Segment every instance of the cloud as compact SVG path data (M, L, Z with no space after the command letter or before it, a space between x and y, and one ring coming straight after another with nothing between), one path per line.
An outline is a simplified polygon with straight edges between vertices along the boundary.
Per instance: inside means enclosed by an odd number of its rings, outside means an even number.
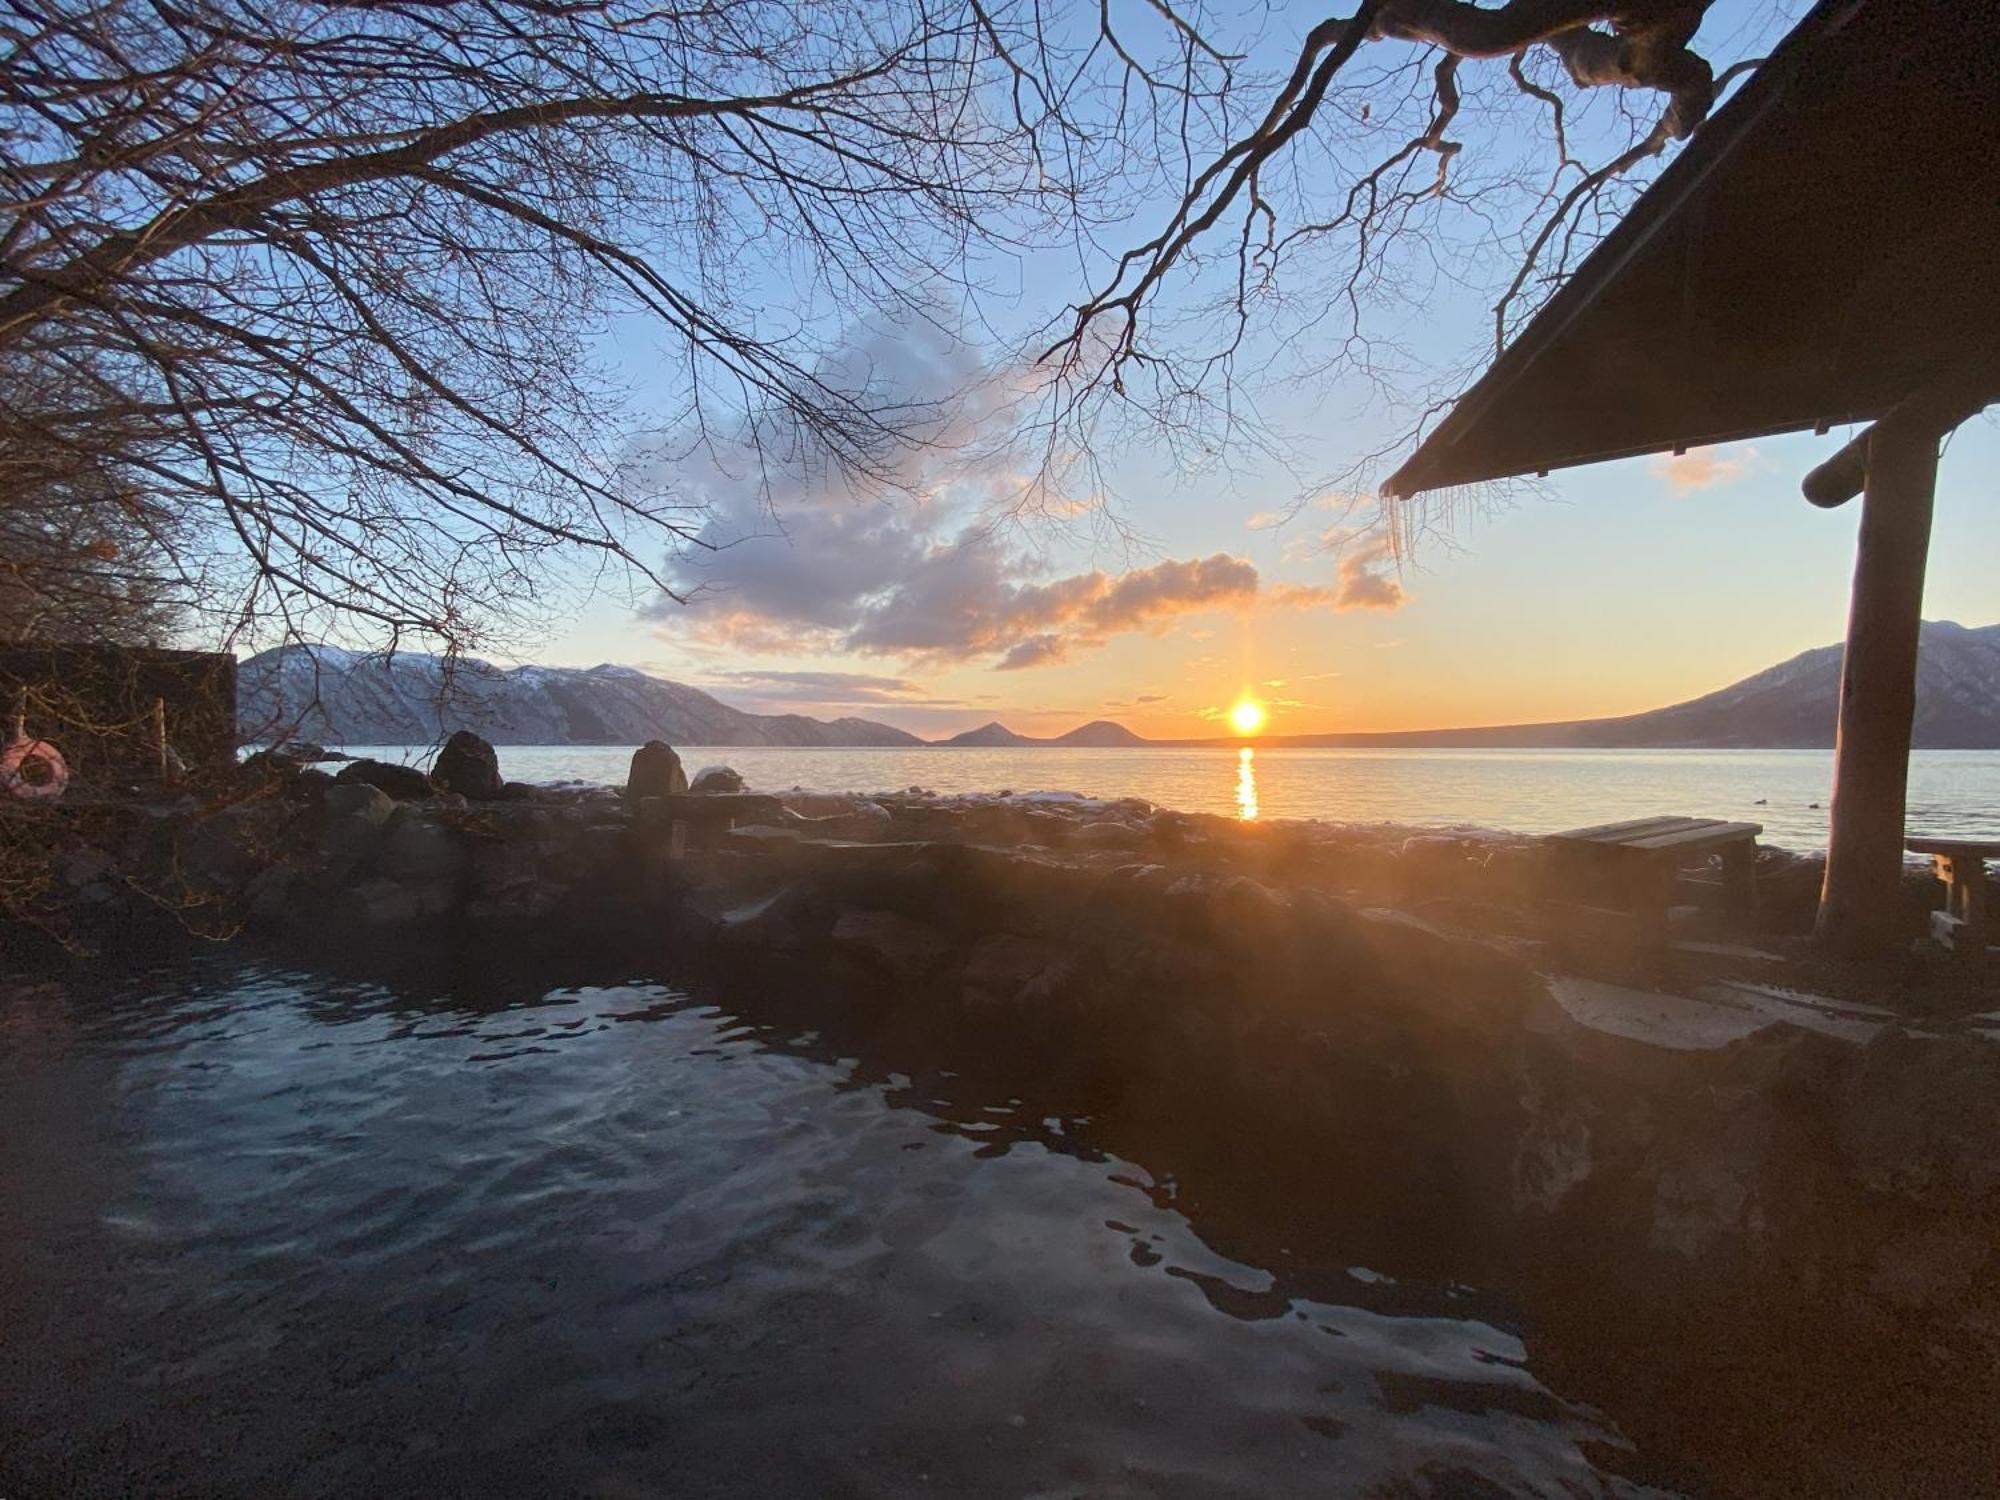
M1062 661L1067 658L1067 650L1060 636L1050 633L1043 633L1024 639L1008 650L996 664L996 670L1015 670Z
M930 551L894 587L863 603L840 644L847 650L953 660L998 655L1001 668L1010 669L1064 660L1072 649L1100 645L1113 635L1158 627L1180 615L1252 603L1260 587L1256 568L1245 560L1220 553L1205 559L1168 561L1116 575L1094 570L1044 582L1024 581L1015 562L987 536L976 535Z
M1181 616L1254 603L1261 587L1253 564L1229 554L1170 560L1117 573L1093 570L1058 576L979 519L1004 510L1023 484L1011 450L1013 377L985 366L976 352L935 323L909 318L856 332L839 368L821 373L827 382L917 415L915 440L887 449L865 485L845 478L808 441L783 450L767 433L634 460L634 478L667 485L706 516L695 538L666 560L666 581L688 604L663 596L642 613L702 643L761 653L842 652L941 664L986 659L1004 671L1052 663L1123 633L1161 630Z
M1407 602L1408 596L1399 579L1383 567L1394 562L1393 545L1384 537L1343 553L1339 563L1339 583L1332 607L1342 611L1359 609L1393 611Z
M1295 608L1338 607L1339 590L1318 586L1285 583L1273 586L1266 597L1273 603L1282 607Z
M909 678L871 674L830 671L741 669L709 673L707 678L712 684L736 686L754 690L764 699L790 699L810 703L858 704L867 703L939 703L924 685Z
M1689 494L1734 481L1751 470L1758 455L1756 447L1746 447L1734 455L1722 457L1712 447L1674 455L1661 455L1653 459L1649 471L1665 480L1675 494Z
M1145 705L1166 701L1168 695L1160 694L1144 694L1136 696L1135 703Z

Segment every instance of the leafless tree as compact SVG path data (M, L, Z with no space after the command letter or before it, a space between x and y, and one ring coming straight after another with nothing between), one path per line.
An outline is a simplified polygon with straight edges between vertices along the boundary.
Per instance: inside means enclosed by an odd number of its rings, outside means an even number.
M46 387L32 368L0 378L13 412L33 412L32 421L17 416L0 427L0 640L99 641L156 645L179 634L201 607L203 581L189 570L199 565L201 549L184 545L178 520L126 462L136 434L97 427L86 441L49 439L79 400L75 387Z
M1262 373L1283 353L1309 376L1360 376L1405 399L1428 384L1431 400L1413 419L1421 426L1466 371L1424 371L1381 334L1385 303L1421 308L1438 288L1490 296L1492 352L1643 186L1641 168L1696 131L1733 80L1762 60L1737 56L1718 68L1695 44L1712 0L1362 0L1350 15L1328 17L1311 28L1243 128L1183 143L1186 180L1146 238L1126 245L1041 351L1054 390L1047 430L1061 442L1102 424L1107 402L1130 408L1169 439L1211 450L1242 425L1237 404L1246 361ZM1749 18L1735 37L1775 34L1803 4L1774 5ZM1410 436L1405 429L1380 452L1351 456L1342 476L1351 480ZM1217 86L1225 94L1251 91L1238 74ZM1524 156L1521 140L1543 143Z
M1054 453L1087 451L1106 411L1135 405L1199 431L1260 313L1285 305L1287 268L1312 253L1341 270L1290 290L1348 318L1325 363L1365 363L1361 312L1393 261L1439 229L1443 209L1479 218L1489 182L1467 171L1453 131L1492 92L1461 64L1488 64L1512 98L1542 112L1556 161L1534 206L1505 314L1615 176L1699 125L1723 79L1689 44L1708 0L1372 0L1310 29L1289 67L1267 77L1255 35L1223 36L1198 2L1111 0L1088 12L1021 0L705 0L662 8L636 0L311 4L298 0L24 0L0 10L0 401L9 451L53 474L89 475L107 503L202 570L201 602L227 625L361 628L458 647L524 608L547 607L581 557L648 576L663 541L695 535L682 498L636 485L625 433L641 424L694 444L721 430L865 475L884 471L928 415L831 369L840 330L870 312L979 321L1005 289L1004 259L1063 247L1098 288L1042 340L1039 420ZM1565 98L1601 88L1660 104L1594 165L1575 155ZM633 350L641 326L659 346L664 409L646 409L610 352ZM1164 204L1159 232L1120 253L1107 234ZM1155 322L1156 307L1192 288L1184 313Z
M909 416L821 374L827 337L859 309L935 299L959 277L970 245L1069 206L1082 172L1047 173L1020 118L983 107L1014 23L974 5L829 7L747 0L664 8L609 0L339 5L106 0L7 8L0 92L0 417L36 446L118 461L239 568L236 610L353 620L455 643L549 584L550 553L582 551L636 566L686 519L671 495L635 493L617 460L628 382L602 368L603 338L621 313L646 312L678 368L679 408L651 414L664 427L750 421L856 471L876 465ZM39 395L53 385L76 395L54 410Z

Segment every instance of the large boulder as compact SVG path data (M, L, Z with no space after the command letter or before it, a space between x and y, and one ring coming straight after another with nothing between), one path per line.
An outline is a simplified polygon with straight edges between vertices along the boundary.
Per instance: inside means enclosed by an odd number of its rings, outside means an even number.
M324 791L322 804L330 816L357 818L371 826L380 826L388 820L394 809L393 799L381 789L368 783L337 778Z
M641 798L682 794L688 791L688 781L678 755L664 741L652 740L635 750L631 762L625 796L636 804Z
M494 800L502 795L503 784L499 770L497 754L492 744L470 730L459 730L448 738L436 758L431 773L431 782L440 789L458 793L471 800Z
M326 791L323 805L326 817L317 839L317 862L320 874L332 880L345 880L372 857L397 806L382 790L362 782L341 782L337 779Z
M742 792L745 788L744 778L734 769L725 765L715 765L701 768L693 778L688 790L700 794L733 793Z
M414 767L371 759L358 759L347 764L335 776L336 783L344 784L359 783L374 787L395 800L402 801L428 798L433 790L429 777L422 771Z
M315 766L301 767L282 791L288 801L310 807L322 805L326 795L335 784L334 776Z

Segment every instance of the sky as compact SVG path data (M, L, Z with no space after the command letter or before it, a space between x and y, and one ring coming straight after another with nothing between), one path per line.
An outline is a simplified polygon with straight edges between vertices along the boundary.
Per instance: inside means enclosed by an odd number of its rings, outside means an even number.
M1106 483L1076 496L1072 513L1005 518L1022 473L1010 416L1022 375L998 341L883 317L848 329L834 371L894 395L951 399L904 458L893 493L859 491L813 463L773 472L725 449L660 475L706 511L702 547L669 558L665 570L689 600L600 598L538 645L534 659L562 666L620 662L700 686L750 711L866 716L936 737L994 720L1043 735L1107 717L1152 737L1207 735L1241 695L1266 703L1273 733L1390 730L1579 718L1631 713L1696 696L1843 635L1859 503L1824 512L1803 501L1798 481L1853 434L1839 430L1558 472L1542 483L1488 495L1399 553L1370 525L1372 494L1302 476L1346 474L1356 457L1391 444L1407 423L1356 377L1274 382L1254 393L1262 419L1290 435L1279 458L1255 449L1223 452L1193 469L1143 442L1108 455ZM1975 625L2000 620L1999 424L1986 417L1956 435L1941 466L1925 615ZM1413 304L1383 313L1384 329L1419 371L1475 370L1490 321L1485 276L1438 278ZM1077 297L1073 267L1030 257L1019 269L1022 316ZM1705 24L1719 36L1771 22L1771 0L1722 0ZM616 357L641 372L650 358L641 329L618 335Z

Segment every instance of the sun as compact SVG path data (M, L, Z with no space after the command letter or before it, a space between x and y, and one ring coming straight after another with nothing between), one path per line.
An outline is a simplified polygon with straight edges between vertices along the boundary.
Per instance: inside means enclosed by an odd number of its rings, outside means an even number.
M1235 703L1228 712L1228 719L1235 732L1244 736L1256 735L1266 724L1268 719L1267 710L1262 703L1246 694Z

